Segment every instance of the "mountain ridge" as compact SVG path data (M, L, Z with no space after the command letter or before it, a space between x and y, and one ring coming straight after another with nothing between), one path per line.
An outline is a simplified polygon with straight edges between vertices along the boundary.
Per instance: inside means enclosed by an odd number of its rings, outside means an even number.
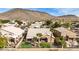
M6 12L2 13L0 13L0 19L4 19L13 20L18 20L31 21L38 21L49 20L53 19L51 20L57 19L58 20L62 19L69 20L78 20L79 18L79 17L78 17L75 15L69 15L57 16L51 15L45 12L38 11L26 9L19 8L16 8L12 9Z

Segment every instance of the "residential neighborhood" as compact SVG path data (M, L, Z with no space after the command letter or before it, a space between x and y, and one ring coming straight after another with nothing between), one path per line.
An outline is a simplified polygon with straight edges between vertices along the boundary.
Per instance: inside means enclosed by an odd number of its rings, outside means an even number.
M0 32L0 37L4 38L5 37L7 41L6 42L7 45L1 46L0 47L3 48L3 47L6 48L78 48L79 46L79 41L78 32L77 34L75 28L73 29L69 28L71 29L65 27L66 25L64 27L62 23L59 24L58 22L54 22L50 20L46 20L48 21L45 21L41 22L43 21L37 22L38 21L31 23L28 27L28 23L27 22L25 23L21 21L18 21L22 24L17 24L19 23L14 21L2 24L1 23Z
M45 18L45 20L40 20L36 21L38 20L31 21L33 19L30 19L30 21L16 19L9 20L1 19L0 22L0 48L62 48L60 49L65 48L79 48L79 21L75 21L69 20L68 21L64 19L59 18L58 17L56 21L56 18L48 19ZM21 11L20 9L18 12ZM70 17L73 16L72 14ZM25 11L24 9L23 11ZM32 12L31 10L30 12ZM64 15L63 17L65 17ZM74 17L76 17L75 15Z

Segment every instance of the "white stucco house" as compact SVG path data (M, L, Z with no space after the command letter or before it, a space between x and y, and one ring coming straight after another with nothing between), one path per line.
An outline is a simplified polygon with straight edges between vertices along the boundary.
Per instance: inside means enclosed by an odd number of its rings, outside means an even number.
M67 35L70 39L71 38L75 39L77 34L74 32L73 32L70 30L63 27L59 27L54 29L58 31L62 34L60 35L66 37Z
M5 26L7 27L3 27L0 29L1 35L7 37L9 42L11 43L11 41L15 43L16 44L19 42L22 37L22 35L24 32L25 31L17 27L11 26Z
M52 37L52 42L54 39L53 40L54 36L53 35L51 36L52 33L51 32L49 28L29 28L27 34L27 38L26 36L27 40L30 39L31 40L35 37L37 37L37 34L40 33L43 35L41 36L47 38L47 42L51 42L50 41Z

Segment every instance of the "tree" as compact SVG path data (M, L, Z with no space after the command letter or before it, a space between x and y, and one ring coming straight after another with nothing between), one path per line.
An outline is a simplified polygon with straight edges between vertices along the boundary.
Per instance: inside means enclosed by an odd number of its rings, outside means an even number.
M36 43L38 40L38 38L37 37L33 37L32 41L33 41L35 47L36 47Z
M0 48L5 48L7 45L7 38L5 37L0 37Z
M62 25L66 28L70 28L71 26L71 24L70 23L66 23Z
M18 20L15 20L15 22L17 22L20 26L22 23L22 22Z
M51 47L49 43L45 42L41 42L43 43L40 43L41 48L50 48Z
M59 31L55 30L53 32L54 37L60 37L61 35L61 33Z
M56 28L61 26L61 24L57 22L56 22L50 26L53 28Z
M53 22L51 20L47 20L45 23L47 25L49 25Z
M47 25L49 28L52 23L52 21L50 20L46 20L45 23L46 27Z
M54 45L58 46L59 47L65 48L66 47L66 43L64 37L62 36L58 37L56 37L54 41Z
M60 42L63 49L64 48L66 47L66 43L64 37L62 35L60 38Z
M42 33L37 33L36 36L37 34L38 42L38 47L40 47L40 38L42 37Z
M58 47L61 47L61 45L59 37L55 37L54 41L54 45Z
M37 33L36 35L39 37L43 36L42 35L42 33Z
M37 37L33 37L33 41L38 41L38 38Z

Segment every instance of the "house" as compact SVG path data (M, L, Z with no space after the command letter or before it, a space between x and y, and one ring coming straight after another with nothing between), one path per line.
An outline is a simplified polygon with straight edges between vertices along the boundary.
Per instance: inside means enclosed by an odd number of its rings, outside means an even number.
M49 28L29 28L27 34L27 38L26 36L27 40L32 40L35 36L36 38L38 33L39 33L43 34L42 35L44 41L44 38L47 38L45 40L46 42L50 42L51 41L52 43L54 39L53 38L54 38L53 35L51 36L52 33L51 32ZM52 41L51 40L52 37Z
M60 35L64 37L68 36L68 39L64 42L66 42L66 46L69 47L73 48L74 47L78 47L79 44L76 39L77 39L77 34L76 33L69 30L63 27L59 27L54 29L58 31L62 34Z
M58 31L61 33L61 36L66 37L67 36L72 39L76 39L76 33L73 32L63 27L59 27L54 29Z
M17 27L11 26L5 26L7 27L2 27L0 30L2 36L4 36L8 38L8 42L11 43L17 44L21 39L22 37L22 35L24 32L25 31Z
M32 24L31 24L30 28L40 28L42 24L42 22L36 22Z

